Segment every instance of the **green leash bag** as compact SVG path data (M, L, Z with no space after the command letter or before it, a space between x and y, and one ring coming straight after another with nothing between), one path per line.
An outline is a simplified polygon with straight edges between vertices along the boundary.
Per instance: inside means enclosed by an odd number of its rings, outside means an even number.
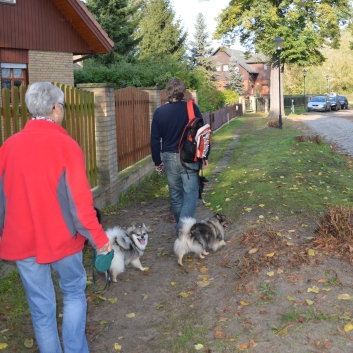
M103 291L107 288L109 281L110 277L110 273L109 269L111 265L112 260L114 256L114 250L111 250L109 253L105 254L97 254L96 250L94 249L93 248L94 253L93 260L93 279L94 287L96 291L100 291L99 290L96 284L95 274L95 270L102 273L106 272L106 282L104 288L102 289Z

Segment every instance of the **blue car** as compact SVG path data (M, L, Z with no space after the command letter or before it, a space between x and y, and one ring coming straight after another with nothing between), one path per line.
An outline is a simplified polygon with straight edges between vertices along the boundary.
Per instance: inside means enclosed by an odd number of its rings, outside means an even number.
M348 101L346 97L344 96L339 95L338 97L340 101L341 107L341 109L348 109Z

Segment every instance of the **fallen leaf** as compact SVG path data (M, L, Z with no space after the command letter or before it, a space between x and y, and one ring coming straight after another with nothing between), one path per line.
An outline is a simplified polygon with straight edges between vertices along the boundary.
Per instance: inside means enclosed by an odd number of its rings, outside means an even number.
M24 346L27 348L32 348L34 343L34 340L31 338L26 338L24 342Z
M280 274L284 272L281 268L278 268L277 271L278 274Z
M248 348L250 344L250 342L244 342L243 344L237 345L237 348L241 350L244 350Z
M189 296L189 294L185 292L181 292L180 294L179 292L179 296L185 298Z
M142 294L143 298L143 300L146 300L148 297L148 295L146 294Z
M98 298L104 301L108 300L104 297L100 295L97 295Z
M319 293L320 289L316 286L315 285L311 288L309 288L308 287L307 292L310 292Z
M308 251L308 255L311 256L315 256L315 253L313 249L309 249Z
M269 253L264 256L268 257L273 257L275 255L274 251L273 253Z
M209 285L210 283L209 281L205 280L197 282L197 285L201 287L205 287Z
M328 280L325 278L320 278L316 280L318 281L316 282L320 283L324 283Z
M126 315L126 317L131 318L135 317L135 313L130 313Z
M174 282L170 282L170 283L173 287L176 283Z
M284 336L288 334L288 328L286 327L278 331L276 335L279 336Z
M349 331L353 330L353 324L351 323L349 323L344 326L344 330L345 332L349 332Z
M8 329L4 329L0 331L0 334L2 334L10 330Z
M226 340L229 342L233 342L237 341L237 338L227 338Z
M244 306L248 306L249 304L249 303L244 301L240 301L240 304Z
M288 230L289 233L291 233L295 232L295 230Z
M245 211L250 212L252 209L253 208L246 208Z
M0 350L4 349L8 347L8 344L6 343L0 343Z
M108 300L111 304L115 304L118 300L118 297L113 297L115 298L108 298Z
M288 295L286 298L288 301L293 301L296 300L292 297Z
M249 254L253 254L257 252L259 250L256 248L254 248L248 251Z
M221 339L225 338L225 333L221 331L216 331L215 336L215 338Z
M122 346L117 343L114 343L114 350L119 350L119 352L122 348Z
M259 207L264 207L266 205L264 204L259 204Z
M311 300L307 299L306 300L306 301L309 306L315 303Z
M200 272L207 272L208 270L208 268L206 267L201 267L200 270Z
M351 300L351 296L348 294L339 294L337 299L342 300Z
M274 271L269 271L271 272L267 272L267 275L271 277L274 276Z
M201 350L204 346L201 344L197 344L193 347L195 347L195 350Z
M100 323L100 325L106 325L108 322L104 320L102 320L98 323Z

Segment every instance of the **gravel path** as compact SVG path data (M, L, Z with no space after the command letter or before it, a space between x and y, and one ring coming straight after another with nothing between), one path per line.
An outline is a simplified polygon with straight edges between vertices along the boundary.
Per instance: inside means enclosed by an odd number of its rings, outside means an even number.
M336 145L339 151L347 153L353 157L353 115L351 111L347 110L328 113L310 113L300 117L300 121L306 125L313 133L318 134L326 140Z

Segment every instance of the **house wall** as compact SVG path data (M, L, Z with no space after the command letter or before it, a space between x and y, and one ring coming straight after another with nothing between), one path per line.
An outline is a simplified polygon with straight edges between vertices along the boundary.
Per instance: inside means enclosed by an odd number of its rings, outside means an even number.
M59 82L60 83L72 86L74 86L74 81L73 64L72 53L59 52L41 51L30 50L28 53L28 72L29 84L39 81Z
M259 92L259 96L262 97L265 95L269 95L270 94L269 90L270 84L270 75L271 67L266 65L263 63L247 63L250 65L259 73L257 76L256 80L254 83L254 90L255 90L254 94L256 95L256 92L257 88Z
M258 89L259 96L269 95L270 77L270 69L269 65L266 70L264 63L247 63L252 67L259 73L257 74L251 74L240 65L238 65L240 72L243 77L244 90L249 96L256 95L256 90ZM215 55L215 57L212 62L217 65L221 65L222 71L217 71L218 75L216 79L218 82L218 89L222 91L225 90L228 83L227 77L229 72L223 72L223 65L229 65L230 58L228 54L222 51L218 51Z
M0 48L25 49L67 52L81 54L88 53L93 53L92 49L73 27L71 23L59 10L55 5L52 0L22 0L13 5L4 3L0 3Z

